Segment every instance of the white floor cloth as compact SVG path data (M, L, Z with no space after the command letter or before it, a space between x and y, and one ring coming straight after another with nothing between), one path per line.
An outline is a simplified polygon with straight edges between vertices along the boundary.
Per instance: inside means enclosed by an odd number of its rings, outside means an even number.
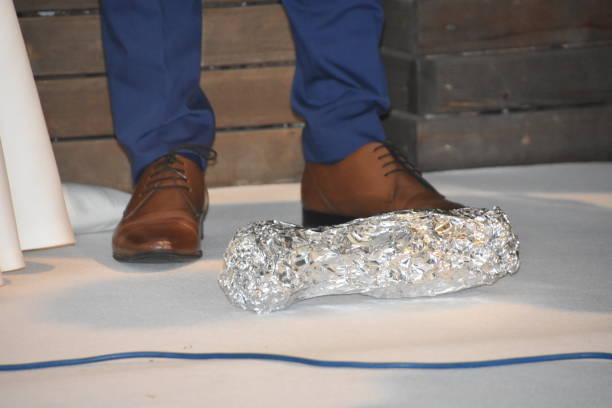
M506 210L521 241L521 270L493 285L435 298L408 300L378 300L358 295L325 297L298 303L286 311L260 316L231 307L216 284L222 252L236 228L256 219L279 219L299 223L298 185L262 186L213 189L211 210L205 228L204 260L190 264L148 265L119 264L111 258L109 232L78 235L77 246L28 253L26 270L5 273L6 286L0 289L0 363L10 363L74 357L124 351L153 350L200 352L255 352L282 353L322 359L378 361L458 361L582 351L612 351L612 163L586 163L478 169L430 173L427 178L453 200L480 207L499 205ZM463 407L570 406L609 407L612 400L612 362L590 360L468 370L434 371L324 369L257 361L215 361L125 360L85 366L0 374L0 406L57 407L161 406L184 407L218 406L229 407L373 407L436 406Z

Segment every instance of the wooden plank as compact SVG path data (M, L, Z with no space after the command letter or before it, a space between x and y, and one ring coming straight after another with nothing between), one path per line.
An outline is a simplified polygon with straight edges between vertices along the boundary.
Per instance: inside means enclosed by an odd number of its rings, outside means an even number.
M36 82L49 133L52 138L110 135L114 133L106 79L100 78L85 78L50 80L40 80Z
M105 66L99 21L99 16L90 15L88 16L65 16L49 18L21 18L19 21L34 75L81 74L87 74L105 72Z
M417 43L419 36L417 22L418 15L417 0L383 0L385 19L381 43L384 48L400 51L413 53L418 51Z
M416 113L418 109L418 87L419 57L415 57L410 55L387 50L383 50L382 57L386 73L389 96L393 109Z
M278 61L291 61L295 59L294 45L286 14L280 5L271 5L267 6L226 8L218 8L206 10L204 14L203 56L202 65L213 65L213 66L271 62Z
M231 127L252 126L299 122L300 120L293 112L290 106L290 97L294 71L293 65L283 67L271 67L236 70L207 71L202 73L202 86L210 100L217 115L217 128Z
M95 9L99 8L99 0L13 0L17 11L22 12L42 11L51 10L72 10Z
M612 46L550 50L535 52L515 52L468 56L448 55L421 58L417 61L386 54L385 58L389 66L390 94L394 108L420 114L499 110L601 103L612 101Z
M250 131L224 132L218 134L214 147L219 153L218 161L207 170L207 186L274 183L298 181L301 175L303 164L300 139L301 129L297 128L278 129ZM52 143L62 181L101 185L127 191L131 191L131 177L128 159L119 144L113 138L79 141L64 141Z
M65 142L56 142L52 144L61 180L65 182L72 182L105 186L127 191L131 190L131 171L127 156L119 145L113 138L83 141Z
M54 11L65 10L99 9L99 0L14 0L15 5L17 12L24 12L52 10ZM203 6L216 5L238 5L242 3L247 3L245 4L265 2L269 0L248 0L244 1L236 0L203 0Z
M393 24L386 26L383 45L401 51L418 54L447 53L480 50L568 44L579 44L612 40L612 2L604 0L406 0L384 0L387 19L393 19ZM403 24L400 16L404 17Z
M609 133L612 128L612 106L595 107L483 115L446 115L425 117L405 114L395 117L395 125L408 134L414 132L417 136L417 146L418 166L426 171L488 166L516 165L555 162L612 160L612 138Z
M394 110L384 118L382 122L386 137L388 141L400 149L404 153L411 163L416 164L418 159L417 154L417 128L413 120L414 116L405 112Z
M216 186L294 182L299 181L304 165L301 143L301 128L288 128L282 129L218 133L214 147L219 153L218 163L211 167L207 174L210 180L210 186Z
M217 124L218 128L268 125L273 124L298 122L299 120L291 111L289 99L294 68L293 66L232 70L206 71L202 73L202 84L216 112ZM38 80L37 84L50 135L56 138L83 136L112 135L113 130L107 84L105 77Z
M426 118L395 112L391 115L397 134L418 135L418 166L425 171L486 166L512 165L570 161L612 160L612 138L608 135L612 124L612 106L490 115L467 115L437 116ZM256 184L299 180L303 164L300 141L300 128L281 129L219 133L215 146L220 155L218 163L207 172L210 185ZM128 160L114 139L95 140L57 142L53 144L62 180L91 184L96 184L129 190L131 182ZM394 140L395 144L402 145L402 140ZM406 151L410 156L415 151Z
M293 42L285 13L280 5L264 5L255 7L237 7L208 9L204 13L203 54L202 65L212 66L237 65L268 62L289 61L294 59ZM81 15L79 16L61 16L49 18L28 17L19 19L28 51L34 75L96 74L105 72L99 15Z

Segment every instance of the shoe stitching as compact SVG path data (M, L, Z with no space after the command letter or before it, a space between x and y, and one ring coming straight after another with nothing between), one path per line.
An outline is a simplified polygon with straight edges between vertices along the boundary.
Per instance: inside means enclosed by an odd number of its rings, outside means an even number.
M385 142L376 147L373 151L377 151L382 148L386 148L388 152L378 157L379 161L380 160L386 157L390 157L393 159L382 166L385 167L391 164L396 163L400 165L400 167L391 170L384 175L387 176L395 172L401 171L405 171L413 174L415 173L421 176L422 172L396 147L387 142Z
M385 154L378 157L379 160L385 157L391 157L394 159L389 162L383 164L383 168L395 163L397 163L400 167L395 168L388 171L383 176L388 176L391 174L398 172L405 172L416 178L418 182L431 191L439 194L435 188L426 180L423 178L422 173L398 148L386 142L376 147L373 151L377 151L383 148L387 148L388 152Z
M194 217L198 217L201 213L196 209L190 199L185 192L182 192L184 198L192 213Z
M319 197L323 203L327 208L327 209L333 213L337 213L339 210L328 200L318 182L317 175L316 174L312 175L311 175L315 189Z

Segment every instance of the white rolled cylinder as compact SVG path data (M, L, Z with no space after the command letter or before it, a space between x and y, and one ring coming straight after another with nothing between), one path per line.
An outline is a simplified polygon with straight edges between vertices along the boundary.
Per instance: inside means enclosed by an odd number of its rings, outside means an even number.
M25 262L20 248L19 241L12 203L11 196L1 143L0 144L0 244L0 285L3 285L2 271L8 271L21 269L25 267Z
M0 0L0 140L4 154L5 175L7 179L11 194L0 197L1 207L9 209L8 201L12 199L12 207L21 250L27 250L66 245L74 243L74 236L70 224L61 187L59 176L33 75L12 0Z

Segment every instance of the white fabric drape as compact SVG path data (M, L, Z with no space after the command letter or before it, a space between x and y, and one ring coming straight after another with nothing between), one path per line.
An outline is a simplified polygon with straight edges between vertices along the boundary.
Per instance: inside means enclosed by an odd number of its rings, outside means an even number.
M74 236L69 221L56 165L32 72L12 0L0 0L0 283L2 271L16 270L25 266L21 251L69 244L74 243Z

